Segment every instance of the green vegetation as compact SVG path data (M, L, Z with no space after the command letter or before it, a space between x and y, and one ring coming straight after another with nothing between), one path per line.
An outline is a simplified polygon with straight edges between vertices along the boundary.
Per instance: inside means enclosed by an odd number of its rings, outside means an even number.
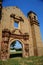
M22 51L22 48L17 48L19 49L15 48L10 48L10 50Z
M43 65L43 56L40 57L32 56L33 57L23 58L18 57L20 58L16 57L18 58L11 58L5 61L1 61L0 59L0 65Z
M16 52L10 52L10 54L20 54L21 53L22 55L22 51L18 51Z

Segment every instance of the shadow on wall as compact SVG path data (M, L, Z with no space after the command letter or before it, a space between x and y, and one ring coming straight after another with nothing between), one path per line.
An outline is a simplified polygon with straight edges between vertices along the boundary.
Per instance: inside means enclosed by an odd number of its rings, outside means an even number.
M10 54L10 58L21 57L22 57L22 53L18 54L20 53L16 54Z

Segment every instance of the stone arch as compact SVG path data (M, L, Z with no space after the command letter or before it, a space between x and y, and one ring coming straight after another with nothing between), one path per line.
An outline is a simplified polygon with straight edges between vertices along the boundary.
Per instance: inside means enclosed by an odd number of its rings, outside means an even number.
M1 56L1 60L2 58L4 60L9 58L10 53L9 49L10 51L10 45L13 41L17 40L21 42L23 47L22 49L23 53L22 51L22 57L24 57L28 56L28 52L29 54L28 49L29 48L27 43L26 40L28 40L29 36L28 34L24 34L22 33L21 35L21 31L17 30L18 32L18 34L13 33L12 34L10 30L6 29L5 28L2 32L2 36L3 42L2 41L3 45L1 45L1 49L2 49L1 54L2 52ZM15 30L15 32L16 32L16 31ZM4 47L2 47L2 46L3 46ZM4 52L3 53L3 51L4 51ZM4 57L4 55L5 55L5 56Z
M23 46L24 42L20 39L11 39L13 40L9 40L9 50L8 48L9 54L9 58L10 56L10 45L13 43L11 42L17 41L21 43L22 47L22 57L23 57L24 45Z
M9 44L13 43L12 42L17 40L23 44L23 41L19 39L11 39L10 41L9 39Z

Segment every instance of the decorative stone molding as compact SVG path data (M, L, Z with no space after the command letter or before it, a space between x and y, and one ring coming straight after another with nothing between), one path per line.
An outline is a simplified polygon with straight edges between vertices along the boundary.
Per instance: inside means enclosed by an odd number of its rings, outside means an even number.
M2 32L2 37L6 38L8 41L9 37L10 37L22 39L27 40L29 39L29 35L24 33L25 34L15 34L11 33L8 29L4 29ZM19 31L20 31L20 30L19 29ZM8 37L8 38L7 39L7 37ZM5 39L4 38L4 40L5 40Z
M16 16L15 14L11 14L10 17L14 18L15 20L22 21L24 22L23 18L20 16Z
M34 24L39 26L39 25L38 21L34 20L31 20L30 22L32 26Z
M1 50L1 59L5 60L6 59L10 56L8 56L9 54L9 49L8 51L9 45L9 39L12 38L17 39L21 39L28 40L29 39L29 35L27 34L22 34L18 35L20 34L15 34L11 33L8 29L4 29L2 32L2 37ZM25 52L28 54L27 51L28 53L28 45L25 45ZM28 56L29 55L27 55L27 56Z

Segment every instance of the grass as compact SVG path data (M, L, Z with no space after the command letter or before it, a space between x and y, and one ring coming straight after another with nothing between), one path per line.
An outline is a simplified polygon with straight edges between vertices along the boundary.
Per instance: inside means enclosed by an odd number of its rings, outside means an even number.
M10 52L10 54L18 54L23 52L21 51L18 51L14 52Z
M43 65L43 56L39 57L33 56L32 57L24 58L19 57L13 58L11 58L5 61L1 61L0 59L0 65Z

